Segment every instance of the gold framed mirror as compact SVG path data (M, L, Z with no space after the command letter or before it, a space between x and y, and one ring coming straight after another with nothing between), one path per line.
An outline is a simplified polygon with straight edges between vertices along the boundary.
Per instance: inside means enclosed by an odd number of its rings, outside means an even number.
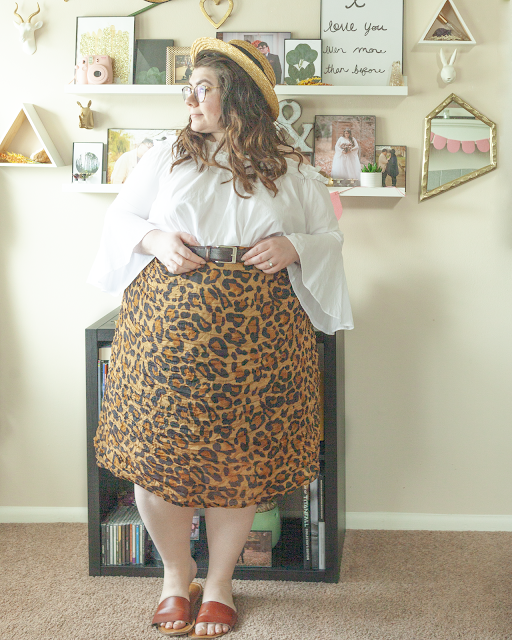
M433 197L483 175L495 169L497 165L496 124L456 95L452 94L425 118L425 132L422 177L420 195L420 201Z

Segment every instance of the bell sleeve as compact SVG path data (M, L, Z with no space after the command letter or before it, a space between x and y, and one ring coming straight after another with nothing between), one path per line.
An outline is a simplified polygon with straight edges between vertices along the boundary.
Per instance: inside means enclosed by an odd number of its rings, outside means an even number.
M159 227L150 221L150 212L159 190L161 181L169 172L172 161L172 141L160 143L145 153L124 183L119 194L107 211L99 250L86 282L114 295L122 293L144 267L152 260L153 256L136 253L134 250L147 233Z
M304 218L299 226L302 231L285 235L293 244L300 258L300 265L295 263L288 267L291 284L301 304L316 328L328 334L334 334L337 330L353 328L353 321L344 268L342 252L343 240L333 208L329 192L325 185L323 176L311 167L301 167L301 172L306 173L302 181L302 201Z

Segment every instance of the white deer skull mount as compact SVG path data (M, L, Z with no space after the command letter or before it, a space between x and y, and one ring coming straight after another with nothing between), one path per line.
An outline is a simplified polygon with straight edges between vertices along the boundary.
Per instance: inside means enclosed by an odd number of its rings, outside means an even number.
M15 26L17 27L20 33L23 50L29 55L36 53L35 31L43 26L43 22L39 21L35 23L31 23L31 19L41 11L38 3L38 10L32 14L31 14L26 23L18 12L18 5L16 2L16 8L13 14L18 17L21 22L14 21Z

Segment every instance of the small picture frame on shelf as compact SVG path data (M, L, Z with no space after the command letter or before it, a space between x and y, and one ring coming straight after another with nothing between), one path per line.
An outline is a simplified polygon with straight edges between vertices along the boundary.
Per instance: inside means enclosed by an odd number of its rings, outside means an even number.
M272 567L272 531L250 531L247 540L241 553L237 561L236 566L243 567Z
M375 142L376 120L375 116L351 116L339 115L335 116L315 116L315 124L314 153L315 165L334 180L340 180L351 181L350 186L360 186L361 167L375 161Z
M296 85L313 78L317 79L317 82L322 82L321 78L322 68L321 64L322 54L322 40L288 39L285 42L285 55L284 84L291 85Z
M225 42L234 39L242 40L252 44L266 57L272 68L276 77L276 84L285 84L284 75L285 65L285 41L291 38L291 32L254 32L247 31L243 32L217 32L216 37Z
M157 85L166 85L166 71L167 47L174 47L174 40L170 39L136 39L134 62L134 84Z
M102 184L103 170L103 157L104 143L100 142L73 142L72 169L72 183Z
M385 187L393 186L406 191L406 153L407 147L403 145L376 145L375 150L376 162L382 169L382 186Z
M166 68L166 85L180 84L185 85L189 83L189 79L193 70L192 61L190 53L190 47L167 47Z
M108 129L107 164L107 184L123 184L144 154L156 145L175 138L180 131L176 129L169 130L155 129L147 130L143 129Z
M116 16L112 17L88 17L77 17L76 48L75 64L79 66L83 59L99 55L108 56L112 59L113 84L133 84L133 57L135 38L135 17Z

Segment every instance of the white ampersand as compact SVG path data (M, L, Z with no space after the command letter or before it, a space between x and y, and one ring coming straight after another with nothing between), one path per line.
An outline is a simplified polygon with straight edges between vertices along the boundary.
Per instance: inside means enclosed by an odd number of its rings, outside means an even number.
M280 112L276 124L279 128L284 128L290 137L292 146L297 149L311 154L314 150L307 144L306 139L313 129L313 124L302 124L302 134L300 134L291 126L300 119L302 111L300 106L296 101L290 100L284 100L279 102L279 106ZM292 115L288 118L285 116L283 111L286 106L290 106L292 109Z

